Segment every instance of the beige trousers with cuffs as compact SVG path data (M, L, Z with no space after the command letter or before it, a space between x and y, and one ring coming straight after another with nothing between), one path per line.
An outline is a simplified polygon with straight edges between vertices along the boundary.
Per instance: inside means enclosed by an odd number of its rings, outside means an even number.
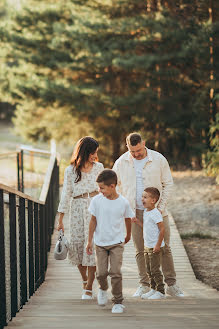
M144 247L143 230L140 226L135 223L132 223L132 236L134 244L136 251L136 260L138 268L139 276L139 281L141 285L146 286L150 286L146 268L144 253ZM168 216L165 216L163 219L165 229L164 240L165 244L163 253L162 262L162 269L164 276L165 281L169 287L176 283L176 276L170 244L170 230ZM143 222L143 210L138 210L137 208L136 213L136 217Z
M121 244L117 244L109 246L96 246L96 264L97 280L101 289L106 291L108 288L108 283L107 278L108 274L111 278L112 294L113 295L112 302L115 304L121 304L123 300L122 287L122 275L121 271L123 256L124 247L124 243L119 243ZM109 264L110 267L108 271Z
M151 289L156 290L162 293L163 294L165 294L165 289L163 281L163 276L160 270L162 259L163 248L158 252L157 253L153 253L153 248L149 248L145 247L144 252L146 265L148 277L149 277L150 285Z

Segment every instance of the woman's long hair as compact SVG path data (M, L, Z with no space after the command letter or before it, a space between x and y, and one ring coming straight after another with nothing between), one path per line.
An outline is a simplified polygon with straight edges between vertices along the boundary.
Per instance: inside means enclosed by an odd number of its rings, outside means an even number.
M90 155L91 154L95 153L95 152L99 146L99 144L94 138L87 136L82 138L81 138L77 143L74 150L73 155L72 153L71 163L74 167L74 169L77 175L75 180L75 184L81 180L81 170L82 168L88 160Z

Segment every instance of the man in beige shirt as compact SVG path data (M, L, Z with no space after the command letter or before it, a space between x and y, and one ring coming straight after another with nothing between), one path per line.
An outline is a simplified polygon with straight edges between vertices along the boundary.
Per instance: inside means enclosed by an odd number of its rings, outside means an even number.
M149 149L145 147L145 143L142 139L140 134L136 133L132 133L126 137L126 140L128 151L118 158L113 166L113 170L117 173L118 179L118 192L128 199L132 208L136 213L136 217L143 222L143 214L144 208L142 202L142 194L145 188L150 187L154 187L158 189L160 193L160 198L157 205L157 209L162 213L165 230L164 240L165 244L162 264L162 268L166 284L168 284L167 293L173 296L184 297L183 293L180 288L176 285L176 275L170 245L170 230L168 216L166 210L167 202L173 185L173 181L168 162L165 157L158 152ZM135 298L149 291L149 282L146 270L146 266L144 256L144 250L143 229L135 223L132 223L132 236L136 251L136 259L140 281L140 285L134 295Z

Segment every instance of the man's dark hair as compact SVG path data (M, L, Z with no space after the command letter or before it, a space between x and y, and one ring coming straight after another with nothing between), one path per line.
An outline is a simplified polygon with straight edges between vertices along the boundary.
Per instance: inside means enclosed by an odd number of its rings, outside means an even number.
M117 177L116 172L110 169L104 169L98 176L96 180L97 183L103 183L108 186L112 184L118 185L117 184Z
M126 138L126 141L127 145L136 146L139 142L140 144L142 140L141 135L135 132L134 133L130 133Z
M144 191L148 193L153 197L151 198L155 198L157 203L158 199L159 201L160 194L159 190L157 188L153 187L149 187L144 190Z

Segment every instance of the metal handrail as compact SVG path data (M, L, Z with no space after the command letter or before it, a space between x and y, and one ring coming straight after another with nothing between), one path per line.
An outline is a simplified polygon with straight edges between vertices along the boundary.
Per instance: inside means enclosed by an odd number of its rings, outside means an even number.
M54 145L51 147L49 164L41 193L40 198L36 199L24 193L0 183L0 329L2 329L29 299L39 287L44 280L48 261L48 254L51 244L51 237L54 227L54 222L59 196L59 168ZM5 249L7 244L8 250ZM6 280L7 273L9 276ZM6 227L9 223L9 228ZM6 195L8 200L6 202Z

